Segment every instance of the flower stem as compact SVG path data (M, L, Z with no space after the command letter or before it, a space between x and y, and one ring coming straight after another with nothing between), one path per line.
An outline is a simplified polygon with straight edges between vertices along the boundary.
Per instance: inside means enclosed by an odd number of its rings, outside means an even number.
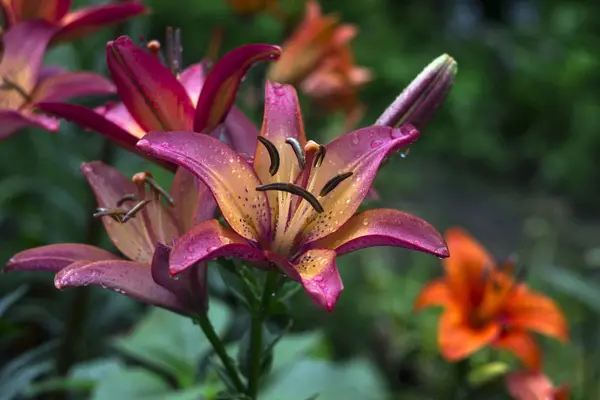
M250 356L250 373L248 381L248 387L247 394L253 400L257 399L261 369L263 350L263 325L269 313L269 305L273 292L278 281L278 274L275 272L269 272L266 279L262 296L259 305L254 309L251 321Z
M242 393L245 391L243 382L241 380L237 369L228 355L224 345L220 339L209 319L207 314L203 314L196 317L195 319L200 326L204 334L211 344L215 352L220 359L227 373L238 393Z

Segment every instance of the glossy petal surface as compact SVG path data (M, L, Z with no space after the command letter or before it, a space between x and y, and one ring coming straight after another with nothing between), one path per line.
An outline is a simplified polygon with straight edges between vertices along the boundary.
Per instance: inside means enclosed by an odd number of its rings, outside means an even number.
M58 131L59 126L59 122L57 119L41 115L16 111L10 110L0 110L0 140L4 139L21 129L29 127L37 127L54 132Z
M171 274L177 274L183 271L197 263L211 260L221 257L231 257L240 258L255 264L261 264L267 261L262 252L251 246L247 240L233 231L220 225L217 220L212 219L194 227L180 238L176 243L172 251L170 262L170 268Z
M147 132L143 129L141 127L129 112L123 103L109 103L105 105L95 108L94 111L120 127L124 130L128 132L130 136L133 136L132 141L136 144L138 139L143 138Z
M185 89L194 107L196 107L202 88L206 79L207 71L207 62L202 62L191 65L183 70L178 79Z
M448 250L442 236L429 224L416 216L393 209L374 209L357 214L352 217L338 230L324 238L310 244L314 248L326 248L335 250L338 256L353 251L368 247L379 246L395 246L424 252L441 257L448 257Z
M85 244L55 244L29 249L18 253L11 258L4 269L4 272L14 271L35 270L39 270L57 272L72 263L81 260L99 261L104 260L118 260L119 257L103 249Z
M265 193L254 190L261 183L249 164L237 153L225 144L216 139L204 134L188 132L151 132L143 139L138 142L138 148L156 157L175 163L190 170L209 187L226 220L237 233L248 239L265 243L269 236L270 226L270 217Z
M536 370L540 368L542 360L542 354L537 344L530 334L523 331L514 331L504 335L494 342L494 347L500 349L504 349L511 352L520 359L527 368L534 370Z
M54 75L45 79L38 84L33 95L34 101L53 102L57 102L80 96L97 95L111 94L116 90L111 81L97 74L81 72L75 73L63 73Z
M133 117L145 131L156 130L168 131L175 130L191 130L194 112L194 107L185 89L171 72L155 57L135 45L130 38L123 36L115 41L109 42L106 47L107 65L117 88L119 96Z

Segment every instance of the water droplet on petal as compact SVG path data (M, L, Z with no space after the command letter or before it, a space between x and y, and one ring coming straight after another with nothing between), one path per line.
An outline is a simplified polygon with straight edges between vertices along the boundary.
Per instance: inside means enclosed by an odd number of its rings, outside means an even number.
M382 141L378 140L373 140L371 143L371 148L376 148L382 145Z

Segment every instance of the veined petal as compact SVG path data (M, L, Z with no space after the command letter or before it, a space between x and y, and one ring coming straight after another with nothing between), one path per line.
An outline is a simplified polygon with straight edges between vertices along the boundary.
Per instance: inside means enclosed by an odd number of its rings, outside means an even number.
M10 110L0 110L0 141L10 136L14 133L21 129L29 127L38 127L53 132L58 131L59 126L59 122L57 119L41 115Z
M441 257L448 257L448 250L443 237L427 222L413 215L393 209L374 209L357 214L350 218L340 229L321 239L309 244L310 248L326 248L335 250L338 256L364 248L376 246L395 246L424 252Z
M520 330L529 330L550 336L565 342L568 340L568 326L562 312L553 300L543 295L531 291L523 285L519 285L519 287L507 298L504 310L510 326Z
M54 280L55 286L59 289L71 287L94 285L109 289L149 304L165 308L183 314L187 314L187 310L172 292L154 282L149 265L136 262L121 260L92 261L85 261L76 262L58 272Z
M444 280L438 279L429 283L422 289L417 298L414 305L415 311L420 311L424 308L432 306L443 306L441 307L454 306L452 294Z
M133 218L126 223L118 222L109 217L102 217L102 221L109 236L115 245L124 255L133 260L146 264L150 264L154 251L155 243L148 234L143 218ZM116 208L118 201L128 194L133 194L137 192L135 184L124 176L116 169L100 162L83 163L81 169L87 181L94 192L99 207Z
M37 78L47 46L56 29L46 21L36 20L19 23L4 33L2 37L4 53L0 63L0 76L4 81L0 83L5 86L0 97L0 109L17 109L26 102L21 91L30 96L37 82ZM19 89L6 88L6 83L16 85Z
M181 232L186 232L194 226L213 217L217 206L211 193L205 184L196 177L193 173L182 167L178 167L173 180L170 192L175 201L175 205L174 212L181 228Z
M258 62L263 61L277 59L281 53L281 49L277 46L262 44L251 44L236 48L225 55L213 66L207 77L198 99L193 127L195 132L210 132L223 122L233 104L239 85L250 68Z
M97 74L81 72L75 73L63 73L54 75L45 79L38 84L32 96L35 102L58 102L79 96L98 95L110 94L115 92L115 87L110 80Z
M73 40L90 34L105 26L121 22L128 19L146 12L145 6L140 1L120 1L122 2L111 4L106 4L92 7L88 7L68 14L60 21L61 29L57 33L53 41L54 43Z
M185 89L173 74L155 57L135 45L129 37L122 36L116 40L109 42L106 47L107 64L111 75L116 85L119 96L131 114L145 131L155 130L169 131L174 130L191 130L194 112L194 107Z
M137 147L153 156L175 163L191 171L208 186L228 223L237 233L248 239L266 244L270 234L270 216L265 193L255 190L261 184L251 167L239 154L217 139L205 134L189 132L151 132L139 141Z
M240 258L259 266L264 265L267 261L265 257L261 251L251 245L247 240L230 229L223 227L216 219L212 219L195 226L180 238L175 244L170 257L170 271L172 275L177 274L198 263L213 260L219 257L231 257Z
M240 109L233 105L228 113L224 123L224 133L226 137L226 142L235 150L240 153L251 155L254 154L257 144L257 138L259 131L251 120Z
M529 334L524 331L514 331L501 335L493 344L494 348L507 350L511 352L521 360L526 367L533 370L537 370L540 368L542 361L542 354L537 344L530 334Z
M312 249L301 254L292 264L284 258L274 253L268 253L269 259L279 267L281 271L291 279L298 281L303 287L305 291L315 304L331 312L335 305L343 289L343 284L336 263L336 255L335 251L327 249Z
M207 62L202 62L191 65L182 71L178 79L185 89L194 107L196 107L202 88L206 79L207 72Z
M3 271L6 272L14 271L37 270L57 272L72 263L81 260L99 261L104 260L116 260L120 259L118 256L100 248L84 244L55 244L29 249L15 254L8 262Z
M410 144L418 138L419 132L410 125L406 125L401 128L395 129L387 127L375 126L364 128L342 136L326 146L327 151L323 163L315 173L314 182L315 191L320 191L330 179L340 174L351 172L351 176L343 181L332 191L319 199L325 211L308 223L304 229L304 241L309 242L322 238L334 232L353 216L363 200L367 195L381 163L390 153Z
M37 19L43 19L53 23L57 22L66 15L71 5L71 0L45 0L41 1L37 0L1 0L4 2L9 2L15 15L17 21L21 21Z
M442 355L449 361L457 361L467 357L486 345L491 343L497 338L500 333L500 326L494 322L477 329L472 328L468 323L460 308L455 307L447 307L440 318L438 334L438 341Z

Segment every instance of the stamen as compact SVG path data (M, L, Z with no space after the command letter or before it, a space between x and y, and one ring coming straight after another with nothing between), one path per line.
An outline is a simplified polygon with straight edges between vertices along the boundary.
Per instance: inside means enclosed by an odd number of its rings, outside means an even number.
M134 201L138 200L138 199L136 194L128 194L119 199L117 203L117 207L119 207L124 203L128 201Z
M271 176L274 176L277 172L279 168L280 164L280 157L277 149L275 145L269 140L262 136L258 136L257 138L259 142L263 144L268 152L270 157L271 162L269 170Z
M320 192L319 196L323 197L330 193L332 191L342 182L346 179L353 175L353 172L347 172L336 176L332 178L325 184Z
M118 222L122 222L123 216L128 213L127 212L127 211L121 208L110 208L98 207L96 213L92 214L94 218L100 218L105 216L109 216L110 217L114 220Z
M164 189L159 185L149 172L142 172L134 175L132 181L137 184L144 183L148 184L153 191L164 197L167 202L170 206L175 206L175 202L173 197Z
M325 157L326 153L326 147L322 145L318 144L319 147L315 155L314 160L313 167L319 167L322 163Z
M2 77L2 85L0 85L0 89L3 90L15 90L26 102L30 102L32 101L32 97L19 85L15 82L8 78L4 77Z
M150 53L156 57L158 59L160 59L160 52L161 46L159 41L155 40L150 40L146 45L146 47Z
M304 170L306 163L305 156L299 142L294 138L286 138L286 143L290 145L295 154L298 161L299 166L300 170Z
M262 191L277 190L286 192L297 195L301 197L307 201L318 213L323 213L324 211L323 207L316 197L305 189L297 185L290 183L272 183L256 187L256 191Z
M138 203L124 215L121 222L124 223L135 216L141 209L149 203L152 201L148 199L144 199L146 200L143 200Z
M173 75L179 76L181 69L181 57L182 53L181 36L181 30L178 28L174 30L172 27L167 27L166 32L166 47L167 63Z

